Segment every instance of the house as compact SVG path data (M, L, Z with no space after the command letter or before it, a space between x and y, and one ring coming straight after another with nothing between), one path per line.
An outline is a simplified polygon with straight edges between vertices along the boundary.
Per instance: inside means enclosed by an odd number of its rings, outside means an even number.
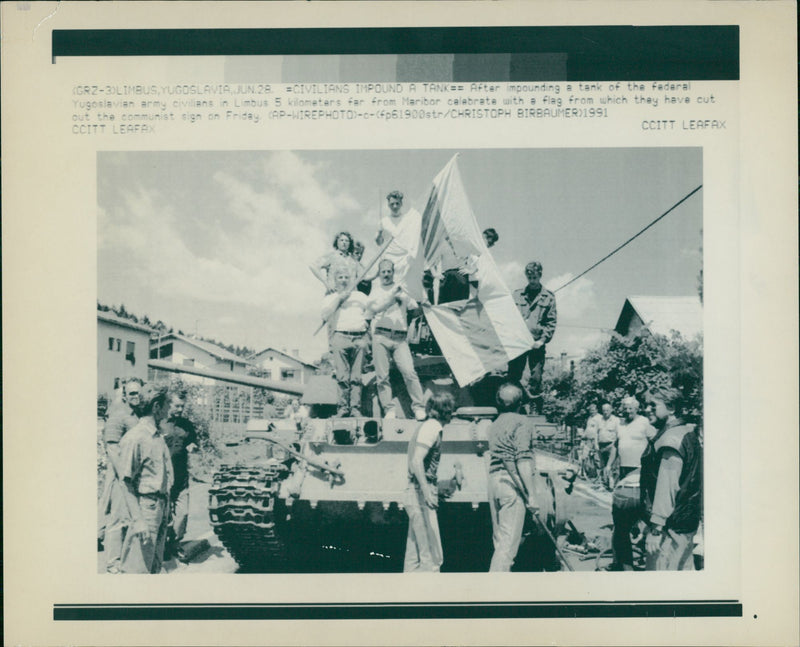
M150 345L150 359L159 359L173 362L181 365L246 375L250 366L248 361L212 343L175 333L168 333L151 338ZM201 382L206 381L204 377L196 379Z
M272 348L267 348L250 357L248 361L260 368L258 372L261 377L278 381L285 381L296 382L300 384L306 384L310 376L315 374L316 367L301 360L297 350L293 350L291 354Z
M623 336L633 336L644 328L653 334L669 336L674 329L686 340L692 339L703 332L703 308L698 296L673 297L659 296L630 296L625 301L614 331Z
M111 396L121 380L130 377L138 377L143 380L147 379L149 344L152 328L120 317L109 311L97 311L97 337L98 395Z

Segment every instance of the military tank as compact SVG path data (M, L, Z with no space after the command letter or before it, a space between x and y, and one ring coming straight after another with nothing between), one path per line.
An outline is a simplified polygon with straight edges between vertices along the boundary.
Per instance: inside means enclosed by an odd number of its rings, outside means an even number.
M237 462L225 465L215 474L209 496L209 512L214 531L244 572L402 572L408 521L403 503L407 482L407 445L419 423L412 419L371 417L349 418L330 417L309 417L300 426L289 420L251 420L237 454ZM438 514L444 554L443 572L478 572L487 570L492 553L492 530L487 491L488 459L487 429L498 412L491 406L461 406L444 429L439 476L440 505ZM569 501L575 472L564 460L537 450L535 483L541 518L555 537L569 519ZM559 564L551 538L531 519L514 570L558 570ZM324 397L308 397L309 392L336 394L324 376L316 376L305 396L313 414L326 413L331 404ZM446 378L428 376L424 383L427 391L448 387ZM468 394L460 394L459 401L472 401ZM542 417L533 423L547 425Z

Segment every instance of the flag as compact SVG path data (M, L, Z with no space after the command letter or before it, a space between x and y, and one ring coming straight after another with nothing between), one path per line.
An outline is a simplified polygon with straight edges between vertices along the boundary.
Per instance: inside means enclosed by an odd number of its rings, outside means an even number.
M416 270L430 269L440 274L448 269L470 267L470 279L478 281L477 295L472 298L424 307L426 320L458 384L464 386L477 380L489 372L505 367L508 361L531 349L533 339L485 244L482 234L471 208L459 173L456 154L434 179L422 218L420 251L415 261ZM409 282L410 291L415 283Z

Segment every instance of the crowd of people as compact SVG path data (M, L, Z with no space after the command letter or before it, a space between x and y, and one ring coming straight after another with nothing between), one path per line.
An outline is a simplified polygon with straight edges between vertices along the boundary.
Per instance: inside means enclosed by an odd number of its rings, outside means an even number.
M696 538L703 516L702 497L703 449L698 427L683 420L684 402L680 391L671 387L653 388L645 394L646 416L639 414L640 402L631 395L621 401L625 419L616 418L609 403L603 403L600 415L595 404L591 405L587 428L590 442L598 450L600 430L605 429L610 437L606 467L618 459L620 480L608 486L612 491L612 543L613 561L607 570L635 570L632 537L641 542L645 570L693 570L701 565L701 558L695 555ZM538 515L534 484L534 421L528 416L520 415L525 393L517 382L509 381L499 387L496 395L498 415L488 429L489 452L488 497L493 530L492 538L494 548L489 571L510 571L519 550L526 514ZM438 505L437 470L441 452L442 426L450 420L454 406L452 395L440 393L429 398L426 407L429 419L418 428L409 444L408 457L409 486L405 499L409 525L405 562L405 571L438 571L444 559L436 515Z
M129 378L122 386L118 397L111 404L103 431L103 440L107 461L103 492L100 500L98 537L102 538L107 573L159 573L165 558L185 559L181 543L186 533L189 511L189 453L197 448L197 440L194 425L184 415L185 393L162 386L144 383L138 378Z
M361 417L362 374L368 356L372 356L379 400L384 416L393 417L398 414L389 378L392 363L403 377L415 419L422 421L426 418L420 382L413 365L409 344L409 321L420 321L415 313L421 306L474 298L482 275L485 254L500 238L493 227L482 231L486 250L483 254L438 261L427 269L421 279L424 296L421 303L411 297L407 288L410 267L419 250L421 217L414 208L404 209L402 192L392 191L387 195L388 213L382 217L375 241L381 248L379 255L366 267L362 262L364 246L344 230L335 236L332 249L309 266L313 274L326 287L321 310L323 322L327 327L330 352L339 389L337 416ZM541 284L542 264L532 260L525 268L526 286L513 292L514 300L533 337L532 347L508 364L508 378L520 383L527 363L531 377L523 388L533 410L541 413L543 400L541 386L547 345L556 330L557 316L555 296Z
M425 400L409 347L409 322L420 305L407 291L406 278L420 238L420 213L403 209L403 194L394 190L386 196L390 212L383 217L375 240L382 250L368 266L362 263L364 246L344 230L334 237L333 250L312 263L311 272L326 286L321 308L338 388L338 417L362 417L362 374L367 353L371 354L380 406L386 419L400 415L389 378L392 363L401 375L418 425L408 446L408 488L403 502L409 521L404 571L439 571L444 558L437 519L439 501L438 474L443 429L456 409L453 394L438 391ZM580 449L581 467L593 456L605 487L613 493L613 570L633 570L632 535L643 540L648 570L677 570L693 568L693 539L702 518L702 445L695 425L684 423L681 393L667 386L646 393L646 416L639 414L640 402L632 395L620 401L621 419L609 402L590 403ZM189 501L188 453L197 447L193 424L183 416L186 394L132 378L122 386L122 395L111 405L103 435L108 464L99 512L108 573L158 573L167 557L183 558L181 544L186 532ZM533 260L525 266L526 286L514 291L513 298L532 336L532 347L509 363L504 383L495 391L498 416L487 429L489 450L488 495L493 531L492 571L511 571L520 545L526 514L538 514L534 483L534 421L521 411L542 412L542 376L547 346L557 326L556 296L542 285L542 264ZM422 305L475 296L482 269L481 255L432 266L423 278L424 296ZM285 410L299 430L310 412L295 399ZM486 253L500 239L494 228L483 231ZM531 375L526 386L521 383L526 364ZM613 466L619 466L619 480L615 483Z
M634 396L624 397L620 403L622 417L615 416L611 403L602 402L599 414L596 402L589 404L587 422L581 436L580 454L581 476L589 476L584 470L590 464L598 469L603 487L612 492L612 542L613 560L608 570L635 570L632 540L643 545L645 567L649 570L692 570L700 560L694 558L695 536L701 524L702 514L702 487L703 453L701 436L697 426L684 420L685 402L679 390L666 386L649 390L644 396L645 416L640 413L641 402ZM613 477L618 469L618 481Z

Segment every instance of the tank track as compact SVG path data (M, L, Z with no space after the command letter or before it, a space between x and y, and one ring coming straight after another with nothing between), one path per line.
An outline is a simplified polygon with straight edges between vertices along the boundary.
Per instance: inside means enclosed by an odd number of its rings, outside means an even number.
M286 477L288 469L282 464L259 466L223 465L215 475L209 493L209 513L214 532L243 571L260 572L283 572L289 567L289 554L285 543L280 536L277 528L275 510L281 480Z

